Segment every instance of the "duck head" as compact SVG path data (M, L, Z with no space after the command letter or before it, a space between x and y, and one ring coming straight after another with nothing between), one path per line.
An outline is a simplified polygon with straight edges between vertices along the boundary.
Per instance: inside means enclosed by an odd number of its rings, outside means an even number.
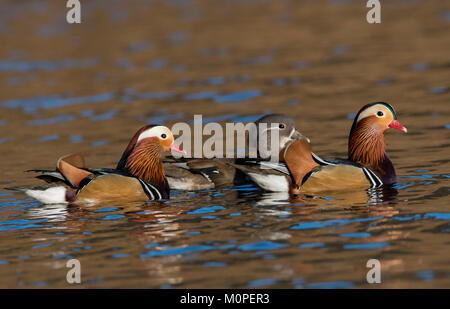
M356 116L351 129L349 138L348 149L349 159L354 162L371 167L376 170L380 169L387 157L385 150L385 145L384 132L390 128L400 130L406 133L407 129L398 121L397 116L392 106L384 102L374 102L366 105L360 109Z
M389 128L400 130L407 133L407 129L397 120L397 116L392 106L387 103L383 102L376 102L368 104L361 108L356 116L352 126L352 132L363 120L369 124L372 130L380 130L383 132Z
M262 117L254 123L258 126L258 137L257 144L258 146L261 140L266 139L267 141L267 153L261 154L260 155L265 158L268 157L271 152L271 131L276 129L279 133L279 150L282 151L287 145L289 143L301 137L302 136L296 129L295 123L293 118L282 114L269 114ZM261 132L260 131L260 124L265 124L267 129Z
M174 141L173 133L167 127L158 125L147 125L138 130L130 141L121 158L117 166L117 170L124 170L148 182L155 182L164 180L165 176L161 160L163 153L167 151L175 151L185 153Z
M136 142L134 146L137 147L142 141L152 142L156 145L160 145L159 149L161 152L170 151L185 153L185 151L180 148L174 141L173 135L169 128L159 125L149 125L140 129L135 135L135 137L137 136Z

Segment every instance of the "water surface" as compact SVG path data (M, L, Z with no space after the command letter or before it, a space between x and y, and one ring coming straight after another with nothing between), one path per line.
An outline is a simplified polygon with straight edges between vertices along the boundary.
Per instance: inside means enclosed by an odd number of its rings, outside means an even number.
M66 261L76 257L82 264L82 287L103 288L348 288L375 287L366 283L367 260L380 259L383 288L450 288L449 138L450 134L449 53L449 3L437 1L394 1L384 4L382 25L370 25L365 22L366 7L358 1L91 1L84 3L82 25L65 24L65 6L36 0L23 2L2 1L0 15L0 149L2 173L0 177L0 288L73 287L66 282ZM84 152L88 166L114 167L133 132L147 123L159 123L169 126L180 120L192 124L194 114L202 114L204 122L252 121L269 112L292 114L301 132L311 138L313 150L324 158L345 157L348 130L358 109L373 100L392 103L409 134L388 131L386 137L388 152L397 169L398 183L389 189L302 196L292 199L282 194L266 194L251 184L197 192L172 192L170 201L128 204L102 204L92 208L42 204L21 194L3 188L46 185L23 170L53 168L59 156L73 152Z

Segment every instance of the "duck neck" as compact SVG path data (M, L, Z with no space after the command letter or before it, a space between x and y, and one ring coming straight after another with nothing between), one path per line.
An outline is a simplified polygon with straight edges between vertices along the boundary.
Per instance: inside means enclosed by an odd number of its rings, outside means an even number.
M149 141L143 140L134 148L126 159L125 170L134 176L139 178L145 182L148 183L159 186L163 186L166 182L164 169L162 164L161 157L163 150L160 144L156 141L148 140Z
M352 129L349 137L348 150L349 160L368 167L376 171L380 170L381 166L382 167L387 156L385 152L385 142L384 133L382 129L370 123L370 119L363 119Z

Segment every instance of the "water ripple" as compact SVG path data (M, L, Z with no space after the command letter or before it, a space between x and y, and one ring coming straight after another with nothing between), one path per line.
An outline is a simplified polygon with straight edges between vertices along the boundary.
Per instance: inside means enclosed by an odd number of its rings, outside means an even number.
M61 95L57 95L41 96L24 99L16 99L0 102L0 106L13 109L22 108L26 112L33 112L40 109L50 109L67 106L80 104L93 103L97 103L106 101L110 100L114 98L114 93L102 93L104 94L91 95L87 96L75 97L64 97Z
M49 61L51 60L31 61L22 61L0 60L0 71L5 72L19 72L40 71L38 70L47 71L54 71L63 69L80 68L93 67L97 62L97 58L88 58L84 59L69 59L57 60Z

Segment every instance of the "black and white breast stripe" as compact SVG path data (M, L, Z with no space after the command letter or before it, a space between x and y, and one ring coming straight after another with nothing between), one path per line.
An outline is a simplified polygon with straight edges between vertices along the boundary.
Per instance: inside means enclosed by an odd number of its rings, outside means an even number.
M158 200L162 199L162 196L158 189L152 185L147 183L142 180L138 178L137 178L142 186L144 191L151 201L152 200Z
M372 186L372 188L374 188L382 186L383 184L382 180L372 171L369 169L365 167L363 167L363 171L368 180L371 182Z
M324 160L318 156L314 153L310 153L312 154L312 157L316 163L317 163L321 165L337 165L328 161Z

